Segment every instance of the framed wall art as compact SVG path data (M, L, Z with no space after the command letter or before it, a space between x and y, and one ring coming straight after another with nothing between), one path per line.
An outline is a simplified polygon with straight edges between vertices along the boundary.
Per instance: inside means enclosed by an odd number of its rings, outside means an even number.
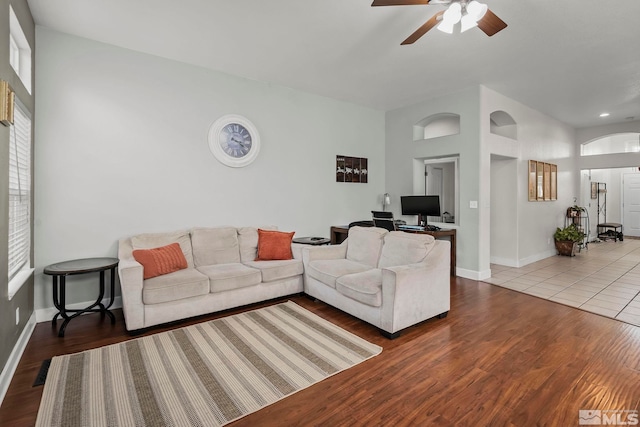
M534 160L529 160L528 179L528 201L537 201L536 192L536 180L537 162Z
M537 162L536 186L537 191L536 196L538 201L544 200L544 162Z
M550 174L551 184L550 182L551 187L550 189L551 193L550 196L550 200L554 201L557 200L557 165L553 164L551 164L550 170L551 170Z
M336 182L368 183L368 176L369 172L368 167L368 158L363 158L338 155L336 157Z
M553 201L557 200L557 181L558 169L556 164L547 163L534 160L528 160L528 201Z
M544 181L544 192L543 196L545 201L547 201L551 200L551 166L548 162L543 164L544 169L543 173Z

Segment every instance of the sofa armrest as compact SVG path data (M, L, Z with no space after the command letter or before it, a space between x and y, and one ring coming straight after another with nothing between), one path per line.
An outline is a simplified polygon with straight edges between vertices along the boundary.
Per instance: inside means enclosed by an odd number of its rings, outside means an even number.
M118 267L118 272L120 281L122 300L122 304L127 330L136 330L144 327L144 306L142 293L143 287L143 266L134 259L132 255L132 249L129 238L119 241L119 247L118 256L120 261Z
M438 240L435 247L423 262L414 264L385 268L383 269L382 294L383 303L382 312L382 329L391 333L398 331L419 322L448 311L450 307L450 241Z

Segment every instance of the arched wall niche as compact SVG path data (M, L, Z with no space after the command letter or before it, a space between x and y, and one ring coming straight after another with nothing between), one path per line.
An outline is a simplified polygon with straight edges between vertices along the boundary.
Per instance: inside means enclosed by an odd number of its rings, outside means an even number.
M627 132L625 133L619 133L603 136L581 144L581 156L585 156L606 154L629 153L635 153L640 152L640 132Z
M504 111L500 110L496 110L490 114L490 132L493 134L499 135L507 138L512 139L517 141L517 124L510 114Z
M414 141L429 139L458 134L460 133L460 115L453 113L439 113L427 117L421 120L414 125Z

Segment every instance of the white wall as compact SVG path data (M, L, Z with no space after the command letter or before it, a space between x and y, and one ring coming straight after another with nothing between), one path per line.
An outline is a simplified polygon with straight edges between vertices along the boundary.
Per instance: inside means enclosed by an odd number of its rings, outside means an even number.
M498 155L511 158L517 158L518 165L512 178L517 184L517 198L515 206L517 222L508 227L500 230L500 238L507 239L517 236L517 248L510 265L521 266L555 254L552 236L556 227L564 225L564 217L566 208L574 204L573 197L580 198L579 174L576 164L575 130L567 125L485 87L481 87L481 119L483 151L481 161L482 200L490 200L494 196L489 193L494 187L486 182L491 176L491 155ZM558 201L528 202L528 160L535 160L558 164ZM515 120L517 126L517 141L490 133L490 114L495 111L505 111ZM491 226L491 212L483 202L481 211L480 228L483 232L480 251L482 268L488 265L491 252L491 240L497 237L487 233ZM508 179L502 174L500 179ZM512 192L507 188L506 193Z
M370 217L370 210L378 207L378 200L385 187L384 138L384 112L378 111L265 83L240 78L76 37L39 27L37 31L37 115L35 137L35 223L36 308L52 307L50 277L43 277L42 268L51 263L74 258L117 255L117 239L137 233L163 231L199 226L276 224L283 230L295 230L298 235L328 236L330 226ZM223 166L209 153L207 131L215 119L229 112L244 115L255 124L263 141L260 156L250 167L236 169ZM335 183L335 159L338 154L369 158L369 184ZM97 287L85 279L72 282L67 298L70 303L92 300Z
M597 211L597 200L590 199L590 182L606 182L608 191L607 202L607 222L622 222L621 202L622 192L621 186L622 182L621 174L630 171L635 171L640 163L640 153L634 152L605 154L583 156L579 156L577 162L582 176L581 201L579 205L589 208L591 237L596 238L598 218ZM640 120L636 120L612 124L587 127L576 130L576 142L578 156L582 144L602 138L632 133L636 134L640 132Z
M598 169L581 171L582 181L582 200L580 205L586 207L588 211L590 224L590 236L592 240L596 238L598 233L597 224L605 221L604 215L598 216L598 199L591 199L590 187L592 182L606 183L606 222L622 223L624 226L623 209L623 174L635 174L639 172L636 166L632 168ZM604 195L600 192L600 202L602 206L605 202Z
M518 181L513 177L517 176L518 159L508 158L492 155L491 159L490 218L490 263L517 267L518 259L518 196Z
M457 224L451 228L457 228L457 259L458 275L474 278L479 268L478 261L478 209L469 209L469 201L478 200L479 190L478 176L479 172L478 160L479 154L479 124L478 120L479 90L477 86L459 92L420 103L386 112L386 191L393 195L391 209L396 217L400 217L400 196L414 194L414 182L424 182L424 162L415 159L459 156L459 208ZM427 117L442 113L452 113L460 116L460 133L426 140L413 141L413 127Z
M624 133L635 133L640 132L640 120L631 120L623 122L605 125L596 125L588 127L576 129L576 143L581 144L606 136Z
M640 132L640 120L636 120L606 125L595 126L577 129L576 134L575 142L577 146L578 166L579 170L600 169L630 167L637 167L640 163L640 152L633 153L629 152L625 153L607 154L584 156L579 156L581 144L600 138L612 135Z
M640 134L636 133L623 133L621 134L616 134L597 139L595 140L581 145L581 155L597 155L611 153L632 153L640 151Z
M626 173L630 172L630 168L622 168L618 169L603 169L591 171L591 181L606 184L606 196L602 193L600 194L601 214L598 219L597 210L598 199L590 200L590 204L595 207L593 221L591 228L596 231L595 227L599 222L609 222L622 223L621 199L622 185L622 173ZM606 207L606 221L603 214Z
M562 225L566 207L573 205L573 197L579 197L579 183L574 140L575 136L573 128L494 91L478 86L411 106L387 112L386 117L386 188L390 194L412 194L412 183L419 178L412 165L421 164L415 159L460 155L460 218L457 229L458 245L457 274L478 280L490 277L491 247L495 239L494 248L500 246L500 241L516 241L515 250L495 254L512 265L520 266L555 254L552 236L557 226ZM527 202L528 159L558 164L558 200L554 202ZM430 140L412 141L413 126L426 117L444 112L460 115L460 133ZM495 111L505 111L517 122L517 141L491 132L491 114ZM494 209L512 209L513 220L504 222L504 226L492 234L492 190L510 199L495 204ZM492 174L492 154L496 158L517 159L517 166L512 164ZM471 201L477 201L478 208L470 208ZM392 204L392 209L397 215L400 207ZM501 247L514 247L513 242Z

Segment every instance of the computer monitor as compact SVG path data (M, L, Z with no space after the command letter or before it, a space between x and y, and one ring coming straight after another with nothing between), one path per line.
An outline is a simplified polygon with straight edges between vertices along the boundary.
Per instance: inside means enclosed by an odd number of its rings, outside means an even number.
M439 195L426 195L424 196L401 196L401 205L402 215L418 215L419 225L427 226L427 216L441 216Z

